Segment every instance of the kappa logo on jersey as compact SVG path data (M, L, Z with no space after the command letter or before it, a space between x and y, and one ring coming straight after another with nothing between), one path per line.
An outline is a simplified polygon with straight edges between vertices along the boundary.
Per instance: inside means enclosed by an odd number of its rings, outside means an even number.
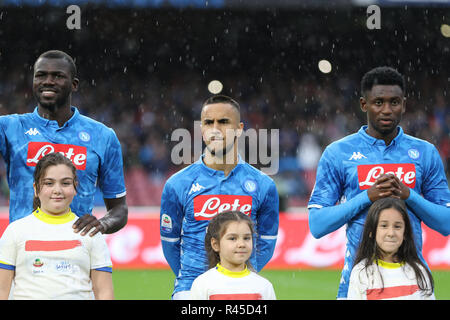
M197 220L210 220L220 212L229 211L236 211L238 210L247 215L251 217L252 200L252 196L242 195L199 195L194 198L194 218Z
M353 152L352 156L347 160L359 160L363 158L368 158L359 152Z
M411 188L415 188L416 176L416 169L414 164L410 163L403 163L399 164L394 163L390 164L382 164L364 165L360 165L357 167L359 186L361 190L369 189L382 174L391 174L395 175L407 186Z
M29 130L24 133L27 134L31 136L32 134L32 136L37 135L39 134L40 136L40 132L35 128L30 128Z
M194 193L200 191L201 189L205 189L206 188L200 185L198 184L200 183L194 183L196 184L192 184L192 186L188 194L190 194L194 192Z
M27 163L28 166L34 167L41 158L47 154L55 152L60 152L69 159L70 159L78 170L85 170L86 166L87 151L86 147L82 146L71 145L65 144L54 144L46 142L31 142L28 144Z

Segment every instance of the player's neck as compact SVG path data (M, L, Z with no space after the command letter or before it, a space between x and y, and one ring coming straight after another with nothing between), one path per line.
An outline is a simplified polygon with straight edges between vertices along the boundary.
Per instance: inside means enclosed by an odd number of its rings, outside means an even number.
M203 159L204 164L211 169L223 171L225 176L229 174L237 164L239 160L238 157L236 148L233 148L231 151L222 157L218 157L212 154L207 150Z
M397 135L398 134L398 130L396 129L393 131L389 133L385 134L379 132L375 130L369 126L366 131L368 135L369 135L377 139L382 140L385 142L386 146L388 146Z
M38 114L45 119L57 121L60 127L72 117L73 113L71 109L70 104L63 106L51 110L48 108L38 105Z

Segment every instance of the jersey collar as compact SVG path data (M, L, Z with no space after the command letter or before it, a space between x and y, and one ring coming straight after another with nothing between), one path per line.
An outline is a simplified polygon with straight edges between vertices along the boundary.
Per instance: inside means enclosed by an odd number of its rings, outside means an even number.
M215 170L209 167L204 163L203 159L205 155L203 153L199 159L196 163L202 166L203 170L204 170L211 176L215 175L216 174L220 174L220 172L223 176L223 171L219 170ZM237 167L245 162L241 157L239 153L238 155L238 162L234 168L232 170L228 176L231 176L236 169L237 171Z
M405 263L403 262L399 263L395 263L387 262L379 259L375 262L377 262L377 265L382 267L386 269L396 269L401 267L405 265Z
M52 215L45 212L41 209L38 207L32 214L37 218L42 221L49 224L63 224L72 221L76 216L71 210L69 207L69 212L66 213L61 215Z
M382 142L383 145L385 145L384 141L379 139L377 139L369 135L366 131L368 127L366 124L359 129L358 134L366 141L370 144L373 145ZM397 144L399 140L403 137L404 133L404 132L402 128L403 127L397 126L398 133L394 139L392 140L391 144Z
M36 121L41 124L41 125L46 126L52 123L55 123L58 127L56 120L51 120L41 117L38 112L38 107L36 106L33 112L33 115ZM73 110L73 113L72 117L60 128L62 128L72 123L79 115L80 114L78 109L76 107L72 106L71 107L72 112Z
M216 266L216 270L226 276L234 278L241 278L249 275L250 274L250 270L249 270L246 265L245 268L243 271L231 271L225 268L219 263Z

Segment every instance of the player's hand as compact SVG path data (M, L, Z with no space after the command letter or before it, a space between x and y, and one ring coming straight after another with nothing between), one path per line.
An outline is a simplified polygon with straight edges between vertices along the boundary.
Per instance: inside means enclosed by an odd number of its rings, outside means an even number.
M94 228L94 230L88 235L92 237L99 232L105 233L104 232L104 227L100 222L95 216L88 214L84 214L86 215L81 216L73 225L74 232L77 233L81 231L81 235L83 236L87 234L90 230Z
M400 199L405 200L409 198L410 194L410 188L403 184L397 176L394 176L394 180L395 179L398 186L398 195Z
M377 179L372 187L368 189L368 195L369 199L373 202L382 198L391 197L400 198L402 194L402 190L401 185L403 185L396 176L389 174L383 174ZM408 191L408 197L409 195L409 189Z

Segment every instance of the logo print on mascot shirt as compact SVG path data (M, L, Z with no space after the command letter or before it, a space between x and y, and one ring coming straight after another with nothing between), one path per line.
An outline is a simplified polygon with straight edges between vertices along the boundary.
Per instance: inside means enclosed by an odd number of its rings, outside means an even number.
M216 215L221 212L228 211L236 211L238 210L247 215L251 217L252 200L252 196L242 195L200 195L194 198L194 218L197 220L210 220Z
M405 163L397 164L393 163L391 164L382 164L364 165L360 165L357 167L358 177L359 186L361 190L369 189L382 174L392 174L398 177L401 182L410 188L414 188L416 180L416 169L414 164L410 163Z
M85 170L86 166L87 151L86 147L82 146L73 145L65 144L54 144L47 142L30 142L28 145L27 161L27 165L34 167L41 158L50 153L59 152L65 156L72 161L75 166L78 170Z

